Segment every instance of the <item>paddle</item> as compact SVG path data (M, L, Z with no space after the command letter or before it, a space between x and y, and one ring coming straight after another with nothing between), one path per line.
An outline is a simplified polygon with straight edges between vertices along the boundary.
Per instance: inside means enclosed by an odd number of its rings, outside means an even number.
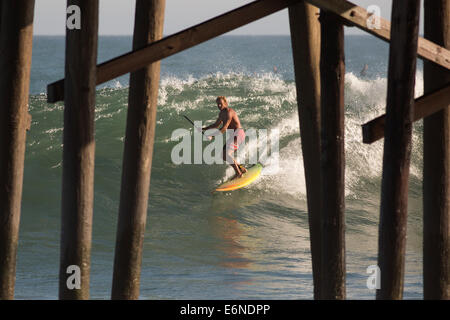
M196 127L195 126L194 122L185 115L182 116L191 123L194 127L196 129L202 133L203 136L204 134L203 130L200 129Z
M185 119L187 119L195 128L195 126L194 122L185 115L183 115Z

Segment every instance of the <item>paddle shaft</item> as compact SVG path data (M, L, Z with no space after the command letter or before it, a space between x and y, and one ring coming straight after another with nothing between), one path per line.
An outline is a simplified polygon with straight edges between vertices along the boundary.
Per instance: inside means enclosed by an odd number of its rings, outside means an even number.
M196 128L194 122L185 115L183 115L185 119L189 121L194 127L195 128ZM202 131L202 135L204 135L203 129Z
M185 119L187 119L195 128L194 122L185 115L183 115Z

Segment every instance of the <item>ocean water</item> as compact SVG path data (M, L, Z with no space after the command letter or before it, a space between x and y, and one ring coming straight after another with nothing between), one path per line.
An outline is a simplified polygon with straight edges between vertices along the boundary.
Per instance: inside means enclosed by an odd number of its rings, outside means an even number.
M289 36L222 36L162 61L155 141L146 233L144 243L141 280L141 299L312 299L313 293L305 185L290 40ZM46 104L46 85L64 77L64 37L35 36L34 40L29 109L32 116L32 125L27 137L27 142L15 298L20 299L58 299L58 285L62 160L63 103ZM351 299L374 299L376 292L367 288L367 266L377 264L377 249L383 141L366 146L362 141L360 125L384 112L387 84L388 45L371 36L346 36L345 122L346 164L346 231L347 297ZM179 142L171 140L172 131L179 128L190 129L190 125L181 115L210 124L218 116L214 98L224 94L238 114L245 128L279 130L279 164L281 169L276 176L265 170L257 182L246 188L230 193L210 194L212 187L234 174L227 165L174 165L171 160L171 150ZM98 87L96 106L96 150L94 215L92 241L90 294L92 299L110 299L120 188L129 76L125 75ZM422 299L422 203L421 192L422 158L422 122L417 122L414 129L410 184L404 298L409 299ZM99 42L99 63L129 51L132 43L131 37L101 36ZM423 92L422 63L418 62L416 97ZM366 75L359 74L365 63L369 66Z

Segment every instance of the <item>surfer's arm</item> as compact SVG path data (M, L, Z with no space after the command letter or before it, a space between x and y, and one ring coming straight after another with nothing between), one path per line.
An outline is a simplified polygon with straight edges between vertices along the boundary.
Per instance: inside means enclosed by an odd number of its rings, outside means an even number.
M209 137L211 137L219 135L225 133L227 129L231 122L232 118L230 117L228 117L226 121L223 125L221 129L219 130L214 130L216 131L210 134L209 133ZM216 128L218 127L213 127Z
M215 123L212 124L206 127L202 128L202 131L205 131L209 129L218 128L220 124L223 121L219 118L218 118Z
M220 128L220 132L221 134L225 133L232 120L232 117L228 115L228 117L226 121L223 125L221 129Z
M221 129L219 130L215 130L211 133L209 133L207 137L208 137L211 141L212 137L220 135L224 133L227 129L231 122L231 116L223 125ZM212 129L217 129L217 127L212 125L204 129L206 129L206 130L211 128Z

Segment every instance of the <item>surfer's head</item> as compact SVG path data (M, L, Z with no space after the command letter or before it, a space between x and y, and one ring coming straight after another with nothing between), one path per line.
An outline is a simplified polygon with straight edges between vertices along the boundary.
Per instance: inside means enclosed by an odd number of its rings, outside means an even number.
M216 100L217 105L220 111L221 110L222 110L228 107L228 103L225 97L223 96L218 96Z

